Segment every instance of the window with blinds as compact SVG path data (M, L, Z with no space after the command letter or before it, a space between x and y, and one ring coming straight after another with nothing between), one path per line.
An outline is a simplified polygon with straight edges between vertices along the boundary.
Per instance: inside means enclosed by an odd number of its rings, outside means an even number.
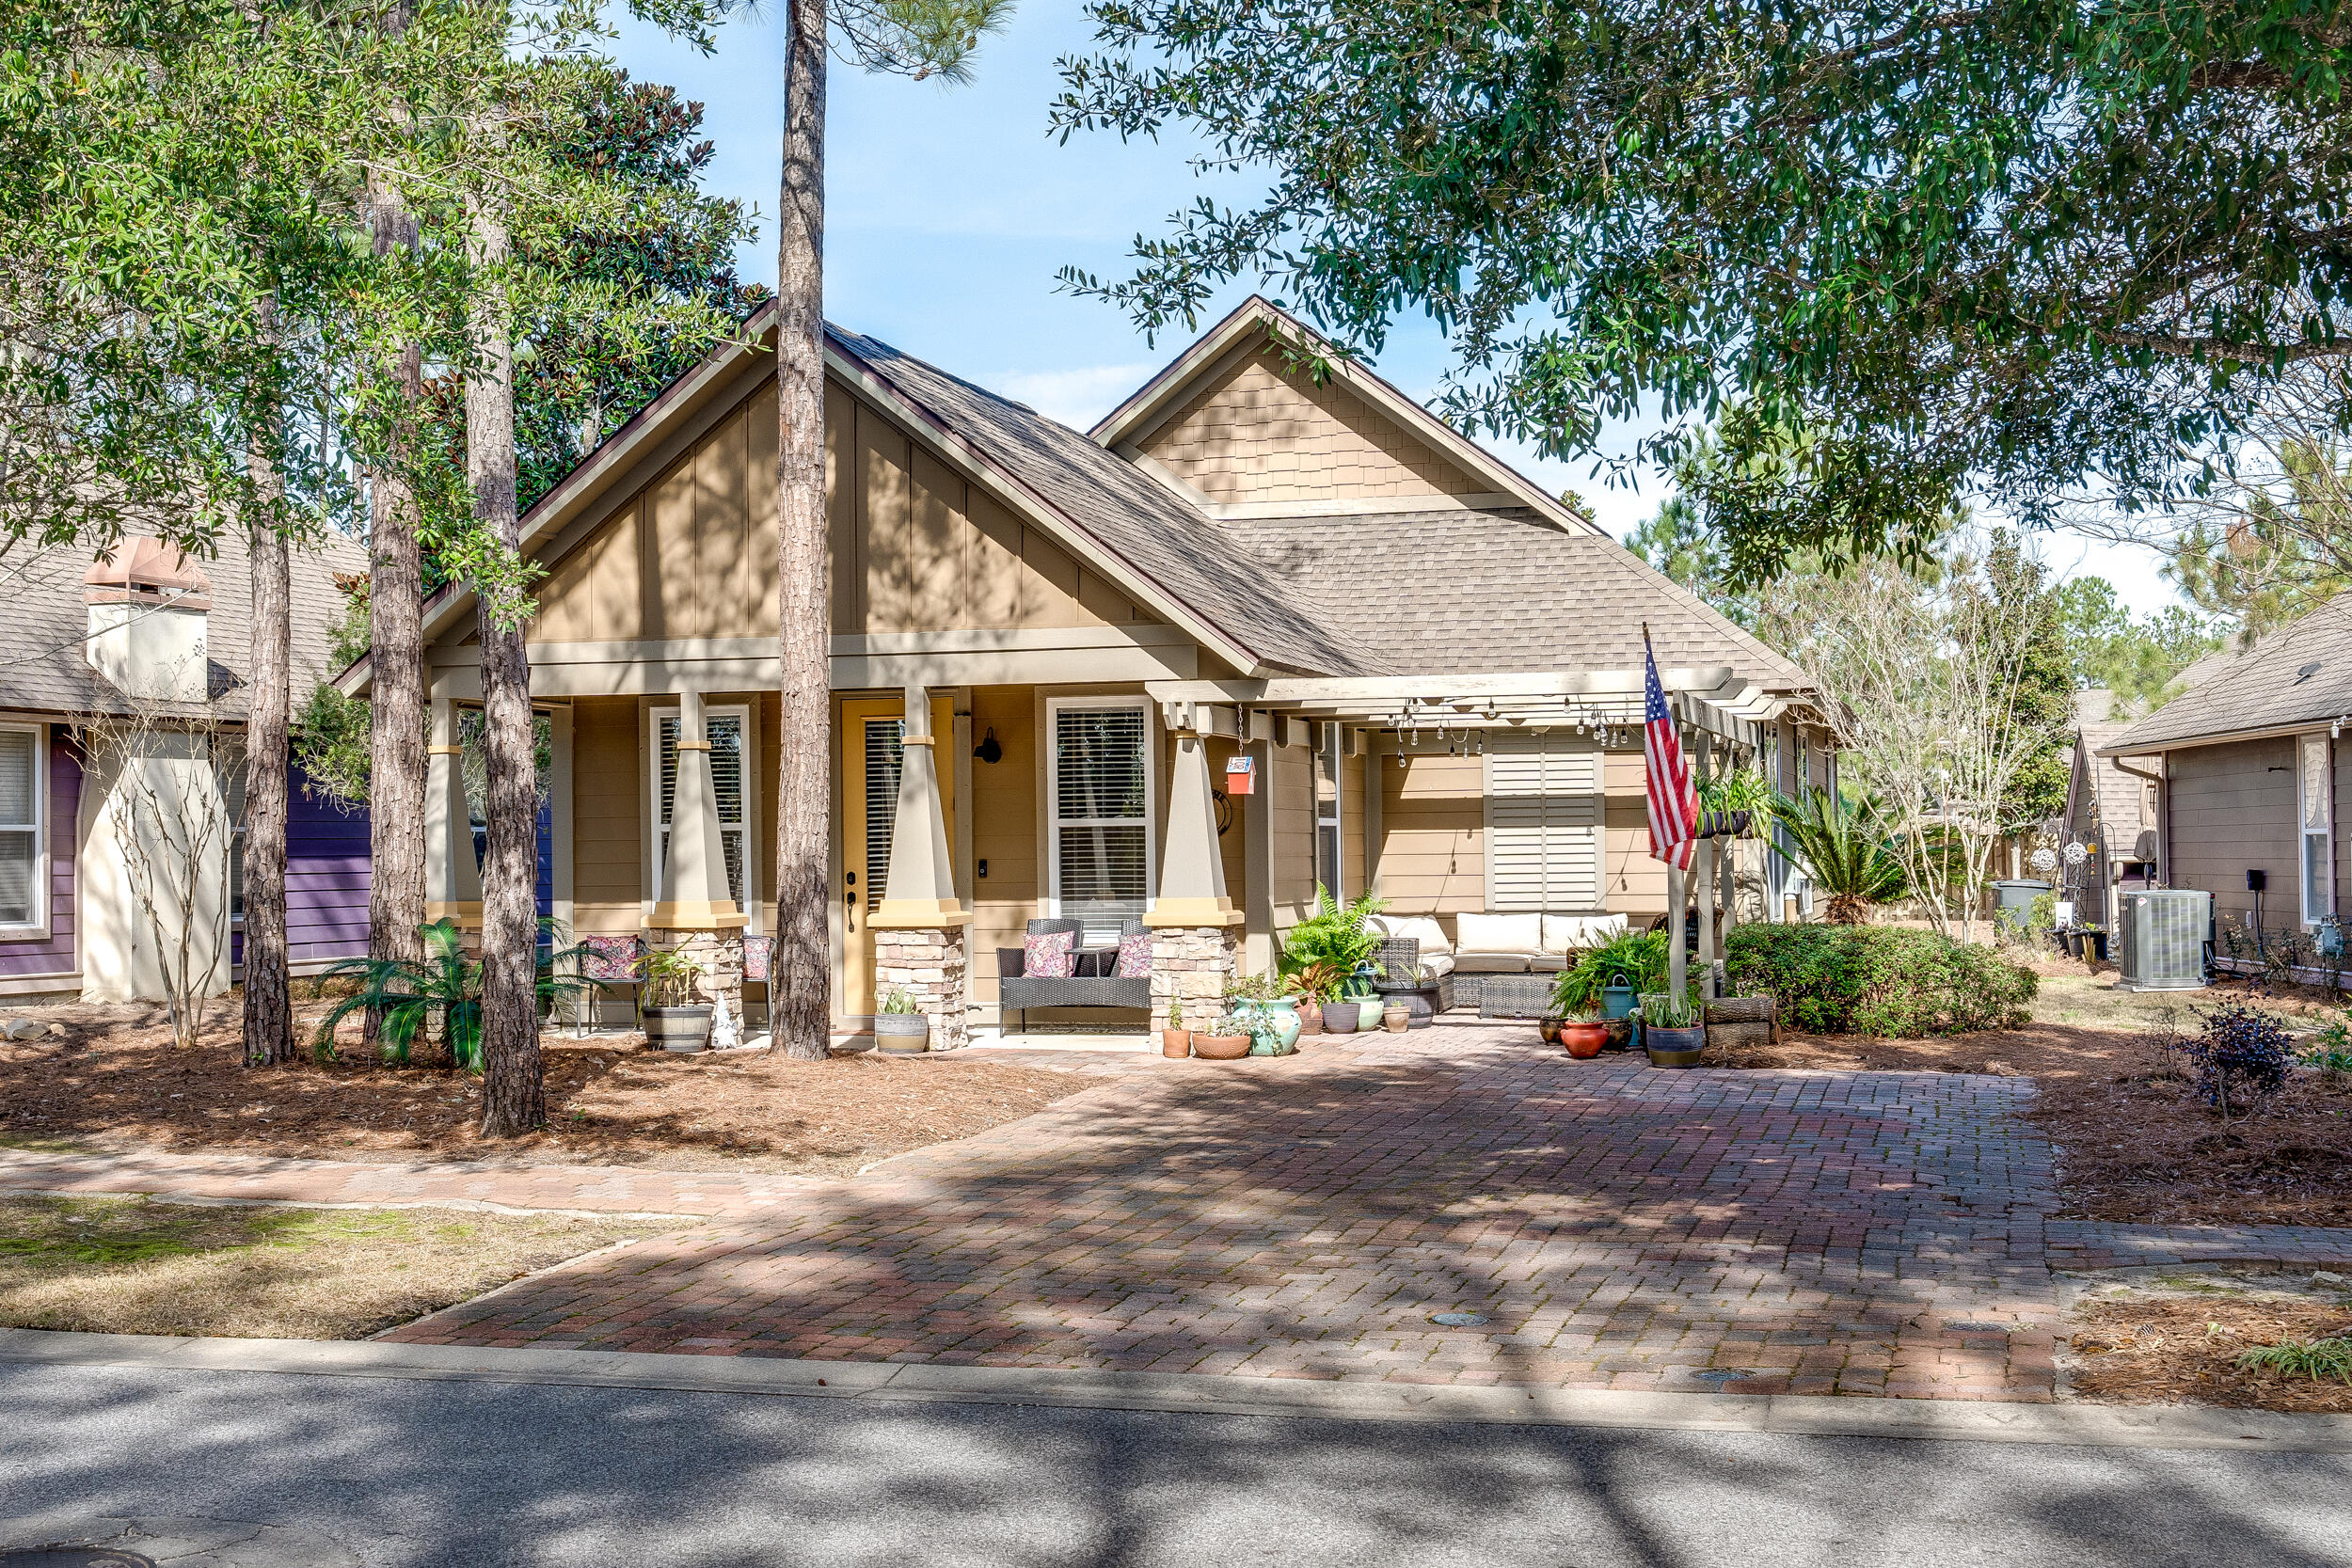
M0 926L30 927L40 924L40 895L41 789L39 769L40 749L38 732L27 726L0 727Z
M904 720L867 720L864 727L866 870L866 906L869 913L880 907L887 888L897 805L903 768Z
M2330 740L2326 734L2313 734L2300 737L2299 780L2299 805L2303 923L2312 925L2333 911L2331 776Z
M711 773L726 865L729 894L740 910L749 911L744 879L747 826L746 755L748 719L746 709L707 709L705 726L710 745ZM655 900L661 900L666 882L681 719L674 709L657 717L659 800Z
M1052 746L1049 769L1051 873L1056 913L1084 921L1086 942L1098 943L1115 936L1123 919L1139 917L1146 911L1151 877L1152 794L1148 711L1142 704L1056 703L1051 705Z
M1314 784L1316 820L1316 880L1338 899L1344 900L1348 891L1343 887L1342 732L1337 723L1320 725L1322 738L1314 752Z
M1493 911L1576 912L1603 909L1601 752L1590 739L1561 735L1489 732L1485 750L1486 906Z

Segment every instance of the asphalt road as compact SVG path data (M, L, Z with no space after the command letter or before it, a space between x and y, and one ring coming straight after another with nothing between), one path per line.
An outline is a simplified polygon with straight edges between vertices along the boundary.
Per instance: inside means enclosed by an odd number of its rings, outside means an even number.
M2295 1568L2352 1562L2352 1456L1330 1420L863 1401L148 1369L0 1365L0 1515L188 1516L258 1523L330 1536L370 1568L796 1564L1006 1568L1526 1565L1532 1568L1692 1568L1714 1564L1912 1568L1999 1564Z

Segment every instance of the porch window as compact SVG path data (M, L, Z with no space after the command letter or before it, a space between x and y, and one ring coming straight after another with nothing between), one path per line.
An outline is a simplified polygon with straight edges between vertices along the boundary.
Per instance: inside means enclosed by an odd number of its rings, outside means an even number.
M1602 910L1601 798L1600 752L1590 740L1558 734L1495 733L1488 736L1485 751L1486 908L1495 911L1576 912Z
M744 706L707 706L706 723L714 794L721 829L729 895L741 911L753 912L745 883L746 852L749 815L746 758L750 715ZM675 707L656 713L656 789L658 803L653 899L659 903L665 895L681 718Z
M1322 723L1323 740L1314 752L1314 787L1316 809L1316 875L1319 884L1329 890L1335 899L1344 900L1347 895L1342 885L1342 822L1343 801L1341 750L1342 729L1337 723Z
M1152 880L1153 796L1149 714L1143 701L1055 700L1048 703L1052 742L1048 776L1050 885L1055 914L1084 921L1086 940L1091 944L1110 939L1122 920L1146 913Z
M2329 737L2323 733L2300 736L2299 810L2303 924L2312 925L2333 911L2332 862L2332 773Z
M43 925L39 900L42 884L41 821L44 803L40 767L43 749L40 729L27 725L0 726L0 927L37 928Z

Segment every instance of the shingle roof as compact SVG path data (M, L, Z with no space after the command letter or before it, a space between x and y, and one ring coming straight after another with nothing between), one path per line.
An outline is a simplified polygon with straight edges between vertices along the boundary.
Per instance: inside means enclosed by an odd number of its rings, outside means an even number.
M125 712L124 699L87 664L83 646L87 626L83 579L95 557L87 550L53 546L0 564L0 706L23 712L78 714ZM327 650L327 631L343 609L334 574L365 572L367 552L355 542L337 537L315 548L295 550L291 565L294 700L298 706L313 684L334 675ZM216 558L199 562L212 586L206 632L210 659L235 683L217 705L228 717L243 717L245 685L250 673L250 577L243 540L224 531Z
M2306 724L2321 724L2352 713L2352 593L2345 593L2292 625L2267 635L2249 651L2212 667L2200 682L2148 717L2133 724L2102 748L2119 752L2153 752L2168 746Z
M836 342L1025 485L1039 499L1179 602L1270 665L1314 674L1359 673L1367 657L1347 629L1354 618L1333 620L1302 614L1284 595L1269 594L1254 561L1224 535L1218 524L1136 467L1065 425L866 336L830 328Z
M1059 422L863 335L832 329L836 342L1026 485L1039 498L1201 617L1274 667L1333 675L1640 668L1642 622L1649 622L1661 667L1725 665L1772 689L1794 689L1806 683L1793 665L1609 538L1565 531L1527 507L1267 519L1215 520L1134 465Z
M1477 671L1639 670L1643 661L1642 626L1647 622L1661 667L1723 665L1769 689L1796 689L1807 684L1797 667L1609 537L1564 531L1525 507L1233 521L1220 526L1327 621L1347 626L1372 661L1363 673L1457 673Z
M2076 752L2090 784L2092 808L2111 855L2128 857L2141 830L2151 826L2143 817L2143 781L2122 771L2114 759L2097 755L2098 751L2133 727L2127 722L2085 723L2080 728Z

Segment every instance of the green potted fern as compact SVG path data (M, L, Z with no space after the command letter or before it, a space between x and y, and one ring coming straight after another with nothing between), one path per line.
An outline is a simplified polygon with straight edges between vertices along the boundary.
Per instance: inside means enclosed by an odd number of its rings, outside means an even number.
M928 1051L929 1018L918 1009L916 999L903 989L894 989L885 997L875 1021L876 1044L884 1053L908 1054L922 1053Z

